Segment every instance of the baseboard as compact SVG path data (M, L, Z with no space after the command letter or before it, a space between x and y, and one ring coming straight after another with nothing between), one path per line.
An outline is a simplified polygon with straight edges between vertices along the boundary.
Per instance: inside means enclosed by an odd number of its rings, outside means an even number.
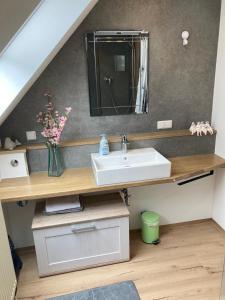
M206 222L211 221L212 221L212 218L207 218L203 219L200 219L188 221L181 222L168 224L160 225L160 227L169 227L178 226L182 226L190 224L197 224Z
M223 233L225 233L225 230L213 219L211 219L213 223L218 230Z

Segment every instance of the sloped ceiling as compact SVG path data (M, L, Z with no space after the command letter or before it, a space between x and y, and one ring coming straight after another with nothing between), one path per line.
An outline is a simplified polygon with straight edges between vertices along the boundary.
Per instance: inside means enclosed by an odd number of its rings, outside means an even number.
M0 26L1 30L0 39L0 53L5 47L7 45L14 35L24 23L26 20L31 14L40 2L40 0L21 0L17 1L13 0L2 0L0 6Z
M62 47L68 39L99 0L42 0L38 6L9 44L4 50L0 57L0 126L36 80Z

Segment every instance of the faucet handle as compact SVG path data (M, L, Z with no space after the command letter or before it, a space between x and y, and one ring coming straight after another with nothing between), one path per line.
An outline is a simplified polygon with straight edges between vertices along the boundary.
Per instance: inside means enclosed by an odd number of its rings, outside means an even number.
M129 143L127 137L127 135L126 134L122 134L121 137L121 142L123 143L127 143L128 144Z

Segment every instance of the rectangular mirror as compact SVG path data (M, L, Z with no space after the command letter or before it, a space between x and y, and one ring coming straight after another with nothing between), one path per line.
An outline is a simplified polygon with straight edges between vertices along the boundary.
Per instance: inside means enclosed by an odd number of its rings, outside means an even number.
M148 112L148 60L148 52L149 36L148 32L142 31L98 31L86 34L86 45L88 69L89 92L90 104L90 116L105 116L131 114L142 114Z

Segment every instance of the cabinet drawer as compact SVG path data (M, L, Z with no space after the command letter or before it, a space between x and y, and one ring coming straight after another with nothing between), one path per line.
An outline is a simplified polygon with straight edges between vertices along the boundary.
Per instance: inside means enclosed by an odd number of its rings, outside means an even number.
M34 230L34 238L37 256L39 272L40 276L48 275L58 273L100 265L129 259L129 227L128 216L120 218L101 220L56 227L44 229Z
M10 153L8 154L1 154L0 157L0 178L4 179L7 178L24 177L29 175L27 164L26 155L25 153Z

